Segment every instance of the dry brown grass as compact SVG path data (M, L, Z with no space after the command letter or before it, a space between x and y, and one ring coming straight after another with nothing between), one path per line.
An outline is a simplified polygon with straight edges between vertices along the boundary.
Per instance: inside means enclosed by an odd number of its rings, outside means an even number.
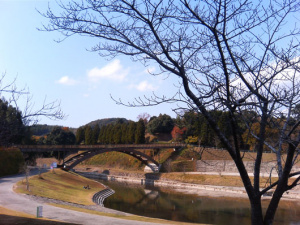
M17 183L16 192L34 195L55 199L57 199L78 204L89 205L93 205L92 196L97 192L105 188L103 185L97 182L78 175L74 173L64 171L59 169L42 174L41 178L37 175L30 178L29 181L30 187L30 191L26 190L26 184L24 180ZM83 187L88 185L92 188L89 189L84 189Z
M206 185L227 186L238 187L242 187L243 185L241 178L238 176L229 176L211 175L193 174L189 174L178 172L180 173L163 173L160 178L163 179L172 180L182 182Z

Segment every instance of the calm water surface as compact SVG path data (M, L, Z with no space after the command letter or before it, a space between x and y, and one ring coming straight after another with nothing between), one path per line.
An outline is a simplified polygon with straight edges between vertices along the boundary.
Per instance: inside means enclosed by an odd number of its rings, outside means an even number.
M168 189L163 189L152 187L146 187L139 185L135 185L110 181L108 182L100 181L114 190L115 190L115 194L106 199L104 202L105 207L111 208L121 211L143 216L152 217L176 221L213 224L222 225L226 225L230 224L235 225L239 225L250 224L250 210L248 200L244 199L222 198L216 198L202 197L195 195L188 195L172 191L172 188ZM276 216L276 225L300 225L300 202L282 202Z

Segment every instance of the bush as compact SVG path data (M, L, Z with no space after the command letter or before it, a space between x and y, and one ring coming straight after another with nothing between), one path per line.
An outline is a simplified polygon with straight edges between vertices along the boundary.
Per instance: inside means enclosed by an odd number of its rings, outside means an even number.
M19 149L11 148L8 149L0 148L0 176L3 176L15 174L19 173L24 164L24 159L22 154L20 150Z
M174 172L194 172L195 170L195 161L179 161L175 162L172 162L171 165L171 171Z
M180 152L180 156L185 159L192 160L190 159L201 160L202 154L201 149L197 148L189 147L191 148L186 148Z
M196 136L188 136L186 140L185 139L185 143L190 144L197 144L198 142L198 137Z

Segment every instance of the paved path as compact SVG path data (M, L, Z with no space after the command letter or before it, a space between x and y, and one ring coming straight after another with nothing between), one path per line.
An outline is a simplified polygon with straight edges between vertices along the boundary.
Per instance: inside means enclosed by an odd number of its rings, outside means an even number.
M94 225L99 225L103 224L108 225L157 225L157 223L152 223L136 221L126 220L116 218L101 216L85 213L74 211L52 206L47 204L38 202L25 196L21 194L18 194L13 191L13 185L20 180L24 178L24 175L17 175L13 176L4 177L0 178L0 205L6 208L17 211L22 212L33 215L36 215L37 210L37 206L43 206L43 217L46 218L77 224Z

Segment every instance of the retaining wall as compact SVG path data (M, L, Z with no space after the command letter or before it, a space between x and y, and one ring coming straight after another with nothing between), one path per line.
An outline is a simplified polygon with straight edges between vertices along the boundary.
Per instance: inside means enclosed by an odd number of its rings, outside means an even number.
M233 161L231 160L198 160L196 163L196 172L217 172L222 173L220 172L233 173L238 173L238 171ZM277 166L276 162L263 162L261 166L261 173L267 176L270 174L270 173L272 169L272 176L277 176L277 174L276 170ZM245 161L244 163L249 174L254 172L254 161ZM293 166L292 172L300 171L299 170L299 168L295 166L294 168Z
M168 180L161 180L155 175L151 175L147 177L142 177L139 175L138 177L130 176L132 177L124 176L109 175L105 174L96 172L76 172L76 173L89 178L96 179L100 179L108 181L116 181L120 182L131 183L141 185L145 185L145 186L149 185L157 187L162 187L176 189L180 191L186 192L190 192L200 194L202 190L222 193L223 192L231 194L238 194L234 197L247 197L244 187L234 187L207 185L196 184L190 183L186 183ZM286 199L300 199L300 191L298 187L288 192L284 193L283 197Z

